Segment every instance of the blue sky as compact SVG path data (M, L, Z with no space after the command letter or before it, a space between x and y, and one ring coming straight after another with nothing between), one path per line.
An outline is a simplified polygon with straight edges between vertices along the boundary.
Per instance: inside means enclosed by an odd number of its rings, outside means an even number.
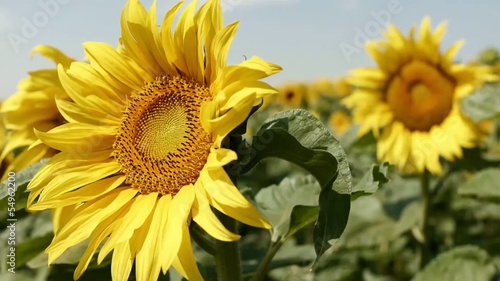
M412 25L418 24L425 15L431 16L433 28L441 21L448 21L448 31L444 39L444 48L449 47L453 42L464 39L466 43L459 54L458 60L469 61L487 46L500 47L500 35L497 31L500 26L500 19L495 11L500 10L500 1L486 1L476 2L465 0L448 1L440 0L385 0L381 1L339 0L221 0L224 10L224 24L240 21L240 28L231 48L228 63L235 64L250 56L256 55L282 66L285 71L267 80L275 85L290 80L308 81L322 77L337 77L356 67L373 65L372 61L360 47L366 39L377 39L381 37L380 33L388 22L395 24L406 34ZM52 66L41 57L29 58L30 51L35 45L46 44L55 46L76 59L83 59L82 43L88 41L106 42L115 46L120 33L119 23L120 13L127 0L36 0L32 1L2 1L0 5L0 98L3 99L15 93L17 81L27 76L28 71ZM177 0L158 0L159 19ZM151 6L152 0L143 0L145 7ZM30 30L26 26L31 25L36 29Z

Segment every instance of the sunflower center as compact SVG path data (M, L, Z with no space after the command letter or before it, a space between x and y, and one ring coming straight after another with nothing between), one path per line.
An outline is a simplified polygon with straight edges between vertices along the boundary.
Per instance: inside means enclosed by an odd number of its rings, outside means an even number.
M293 92L289 91L290 92L286 92L285 96L286 100L291 101L289 100L293 100L294 96L295 96Z
M211 136L201 127L200 118L200 110L202 103L211 99L209 89L191 80L180 77L163 76L158 78L153 82L146 84L142 91L131 98L122 118L122 122L114 144L114 155L122 167L121 171L126 175L126 183L137 189L142 193L158 192L163 195L168 194L174 195L184 186L195 183L207 160L212 143Z
M389 85L387 97L387 101L396 119L403 123L406 127L412 131L429 131L432 126L439 124L444 120L449 113L453 105L454 87L454 82L437 68L420 61L413 61L403 67L399 74L392 79Z

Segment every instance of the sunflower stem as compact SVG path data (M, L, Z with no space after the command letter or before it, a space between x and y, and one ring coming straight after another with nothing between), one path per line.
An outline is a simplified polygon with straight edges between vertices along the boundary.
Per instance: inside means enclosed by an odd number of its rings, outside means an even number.
M429 238L430 240L428 220L430 213L430 202L431 198L430 187L430 174L426 169L421 176L421 189L422 211L422 218L421 231L423 238L421 245L421 262L420 267L423 268L427 263L429 259Z
M259 281L264 280L266 273L267 275L268 268L271 262L275 255L281 247L283 245L283 241L279 240L278 242L272 244L263 260L261 262L255 274L251 280L252 281Z
M240 257L238 242L236 241L230 242L220 241L216 239L215 242L215 254L216 270L217 276L219 281L241 281L242 277ZM233 233L237 233L238 224L237 221L219 212L217 212L220 220L227 229Z

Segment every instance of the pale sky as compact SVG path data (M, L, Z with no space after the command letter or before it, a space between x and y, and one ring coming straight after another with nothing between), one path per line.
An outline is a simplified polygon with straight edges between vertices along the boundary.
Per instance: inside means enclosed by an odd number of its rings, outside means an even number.
M274 85L291 80L309 81L323 77L337 77L356 67L373 65L371 58L359 47L368 39L377 39L381 37L381 32L390 21L407 34L411 25L418 25L426 14L431 17L433 29L440 21L448 21L448 31L444 39L444 49L462 38L467 42L459 53L458 60L469 61L487 46L500 47L500 17L496 14L500 9L500 1L440 0L386 0L380 1L340 0L222 0L225 25L240 20L240 28L230 50L228 63L237 64L247 57L255 55L282 66L285 71L267 80ZM0 98L3 99L16 92L16 86L19 80L27 76L28 71L53 66L39 55L32 60L29 55L32 48L40 44L53 45L76 59L83 59L82 43L88 41L106 42L115 46L120 34L120 13L127 0L0 0ZM158 0L158 18L162 19L165 13L177 0ZM143 4L149 9L153 0L143 0Z

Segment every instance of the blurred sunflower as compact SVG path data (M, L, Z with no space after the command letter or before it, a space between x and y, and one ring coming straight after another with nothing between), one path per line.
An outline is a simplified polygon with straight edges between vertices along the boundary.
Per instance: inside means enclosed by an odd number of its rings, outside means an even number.
M336 136L340 136L344 135L351 126L352 124L351 117L347 114L344 112L340 111L336 111L331 114L328 120L328 123L330 127L333 131Z
M471 93L486 81L494 80L496 76L489 74L489 68L462 65L454 62L455 56L463 42L456 43L444 53L440 53L440 44L446 29L444 24L440 24L434 33L430 30L430 19L427 17L422 20L419 37L415 39L415 28L411 29L409 37L405 38L396 27L390 25L385 36L387 40L367 43L367 50L377 64L378 68L365 68L352 71L349 83L358 88L344 100L345 105L353 109L354 121L361 123L360 136L371 130L378 139L377 148L378 159L396 164L402 171L412 173L421 173L426 169L435 174L442 173L442 168L439 161L440 155L449 161L462 156L462 148L474 147L479 139L477 127L460 112L460 101Z
M42 159L42 158L54 155L56 151L48 146L39 143L29 150L25 150L18 154L17 152L30 146L38 139L33 130L34 129L45 132L63 123L63 119L56 106L55 97L62 99L67 99L68 97L61 85L56 68L51 69L45 69L29 72L29 77L21 81L18 85L18 92L6 100L2 105L0 110L5 127L9 131L7 137L5 146L0 157L2 161L16 152L16 155L9 164L6 172L17 172ZM57 49L49 46L39 45L32 50L31 56L37 53L53 61L56 65L60 64L62 68L67 68L74 60L68 57ZM2 180L6 177L5 173Z
M7 135L6 136L7 132L2 118L0 118L0 146L3 152L4 147L5 147ZM4 157L0 162L0 175L3 179L3 176L7 168L7 166L10 160L9 157ZM1 101L0 103L0 108L1 106Z
M280 87L279 88L279 93L277 97L277 102L282 105L286 107L296 108L300 107L306 98L307 87L304 83L294 82L289 82Z
M236 66L226 66L226 57L239 23L223 27L221 6L218 0L210 0L196 12L196 0L178 15L182 3L177 4L165 16L158 29L155 0L149 12L137 0L130 0L122 11L121 26L121 47L117 50L104 43L84 43L84 49L90 64L75 62L66 70L59 66L59 76L62 84L72 101L56 100L60 112L68 122L47 132L35 131L40 141L59 151L37 174L28 187L31 191L27 202L31 211L64 207L68 209L54 221L61 222L50 246L46 249L50 264L69 248L87 239L89 244L74 273L74 278L78 279L86 269L99 246L98 264L113 250L111 267L113 280L127 280L135 259L136 281L157 280L160 270L164 273L172 266L188 280L201 280L192 249L188 227L192 220L214 238L224 241L237 241L240 236L227 230L213 213L211 206L224 214L252 226L270 228L268 223L237 189L222 167L238 157L234 151L224 148L226 136L247 118L253 106L259 103L262 96L278 93L275 89L259 80L281 71L280 67L256 57L247 60ZM178 22L173 32L174 19L178 16Z
M333 89L334 95L335 97L339 97L342 98L347 96L351 94L353 89L352 90L352 86L350 85L348 80L347 77L341 77L334 81L334 87L333 85L334 91Z

